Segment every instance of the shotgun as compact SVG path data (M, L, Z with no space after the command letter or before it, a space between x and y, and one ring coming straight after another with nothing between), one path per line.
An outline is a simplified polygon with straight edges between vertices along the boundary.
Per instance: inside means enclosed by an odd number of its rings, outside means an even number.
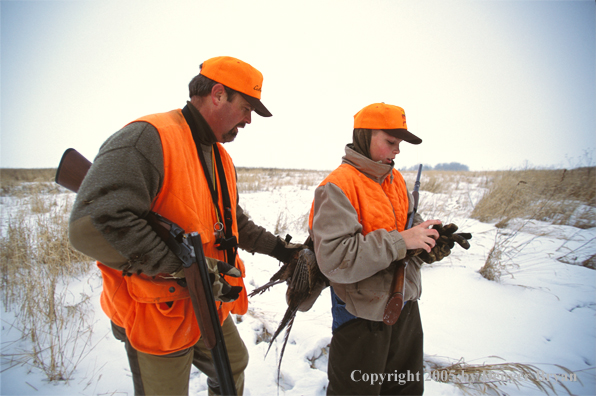
M181 227L153 211L144 218L157 234L183 263L184 273L186 282L203 341L212 354L216 372L222 392L226 395L237 395L235 385L218 315L200 235L196 232L186 233ZM76 193L79 189L92 163L74 149L69 148L64 153L58 167L55 179L56 183Z
M397 267L394 276L392 284L392 290L385 308L383 318L383 322L388 325L392 325L396 323L401 313L404 303L405 281L405 275L407 264L407 259L403 259L396 262ZM414 217L417 211L419 200L419 192L422 164L420 164L418 171L417 176L412 195L414 199L414 207L412 212L408 219L405 229L412 228Z

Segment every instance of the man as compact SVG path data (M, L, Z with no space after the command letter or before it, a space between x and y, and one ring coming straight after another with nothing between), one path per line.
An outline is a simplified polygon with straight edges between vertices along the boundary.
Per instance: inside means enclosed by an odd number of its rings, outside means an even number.
M115 337L125 343L136 394L169 395L187 394L191 363L207 374L210 395L221 393L210 353L203 344L187 289L176 279L181 276L181 262L143 219L151 210L181 226L187 232L200 232L208 265L214 280L214 292L237 392L243 394L244 370L248 362L248 352L229 313L242 315L246 312L248 303L243 281L245 267L236 253L237 248L270 255L285 263L302 246L289 244L251 222L239 206L234 164L221 143L233 141L241 127L251 123L252 112L268 118L271 114L261 101L262 74L249 64L231 57L216 57L203 62L200 73L189 84L190 100L184 108L143 117L127 125L104 143L79 190L70 219L69 234L73 247L98 260L103 280L101 306L111 320Z
M400 143L420 144L422 140L408 131L404 112L401 107L378 102L364 108L354 116L353 143L346 146L342 164L326 178L316 190L310 216L310 231L318 264L322 272L330 281L332 298L333 334L330 346L328 368L329 383L327 393L335 395L372 395L387 394L420 395L423 391L423 333L417 301L421 292L420 267L421 261L417 256L411 259L406 271L405 306L397 322L392 327L383 323L384 309L390 294L395 268L394 262L405 258L407 250L421 249L430 252L440 234L429 226L441 224L439 220L423 221L419 215L415 215L413 228L405 230L408 214L413 212L413 203L402 176L394 167L394 158L400 151ZM365 381L372 373L385 376L385 381Z

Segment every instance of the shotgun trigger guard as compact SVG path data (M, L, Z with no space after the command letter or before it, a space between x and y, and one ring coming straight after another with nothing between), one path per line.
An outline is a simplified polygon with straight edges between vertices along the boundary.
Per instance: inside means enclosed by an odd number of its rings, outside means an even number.
M183 267L188 268L196 261L195 258L196 256L193 247L188 245L186 239L181 245L180 243L180 248L178 253L174 252L183 263Z
M195 257L194 250L187 240L187 236L184 231L185 230L175 223L156 213L153 213L157 220L168 225L169 227L167 240L165 241L170 250L182 261L184 267L189 268L195 261Z
M184 240L180 241L175 237L173 233L169 233L171 234L166 242L166 244L170 249L183 263L183 267L187 268L191 266L195 261L195 253L193 247L189 245L186 239L186 235L183 235Z

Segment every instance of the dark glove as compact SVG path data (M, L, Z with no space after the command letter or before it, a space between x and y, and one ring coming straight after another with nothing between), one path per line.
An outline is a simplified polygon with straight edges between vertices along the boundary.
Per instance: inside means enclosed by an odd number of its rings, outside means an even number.
M430 252L426 252L424 249L420 249L418 255L425 263L429 264L435 262L440 261L451 254L451 250L448 245L442 244L436 244L431 250Z
M437 244L444 244L448 245L451 250L456 243L466 250L470 248L468 240L472 238L472 235L469 233L454 233L458 230L458 226L452 223L451 223L443 227L442 225L435 225L432 227L439 232L439 239L437 240Z
M286 264L295 259L297 260L299 252L307 246L300 244L295 244L289 243L289 239L292 239L289 236L285 238L288 240L284 240L279 237L278 236L276 245L270 255L280 261Z
M456 243L466 250L470 248L468 240L472 238L471 233L455 233L458 229L457 225L452 223L445 226L439 225L434 225L433 228L438 231L439 237L436 242L436 245L432 248L430 252L427 252L423 249L419 249L411 254L414 256L419 256L424 262L429 263L440 261L449 255L450 255L452 249Z
M215 300L226 302L235 301L238 297L243 288L240 286L232 286L227 282L223 276L241 277L241 272L236 268L226 263L216 259L208 257L206 257L206 262L208 267L209 275Z

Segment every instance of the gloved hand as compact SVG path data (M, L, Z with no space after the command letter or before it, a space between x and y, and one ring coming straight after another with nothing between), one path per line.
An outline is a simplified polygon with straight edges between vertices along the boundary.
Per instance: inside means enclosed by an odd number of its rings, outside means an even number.
M239 293L243 290L241 286L231 286L225 279L223 276L241 277L241 271L225 262L209 257L205 257L208 269L211 284L215 300L225 302L235 301L239 297ZM183 267L181 269L170 275L172 278L181 280L185 277Z
M454 246L456 242L463 248L467 250L471 247L468 241L473 236L469 233L454 233L458 230L458 226L452 223L443 227L442 225L437 225L433 226L439 233L439 238L436 243L448 244L451 250Z
M290 243L278 237L277 239L277 243L270 255L280 261L286 264L293 260L297 260L299 252L307 246L300 244L296 244Z
M448 245L442 244L437 244L431 250L430 252L427 252L423 249L419 249L416 255L421 258L424 262L428 264L440 261L451 254L451 250Z
M207 266L208 266L210 280L212 284L213 293L216 301L228 302L235 301L238 297L243 288L240 286L232 286L225 280L224 276L241 277L241 271L227 263L210 257L206 257Z
M437 239L436 244L431 250L431 252L427 252L420 248L411 255L418 256L425 262L429 264L438 261L440 261L451 253L451 249L455 246L456 243L466 250L470 248L468 240L472 238L471 233L455 233L458 229L457 225L452 223L445 226L439 225L434 225L433 228L437 230L439 234L439 238Z

